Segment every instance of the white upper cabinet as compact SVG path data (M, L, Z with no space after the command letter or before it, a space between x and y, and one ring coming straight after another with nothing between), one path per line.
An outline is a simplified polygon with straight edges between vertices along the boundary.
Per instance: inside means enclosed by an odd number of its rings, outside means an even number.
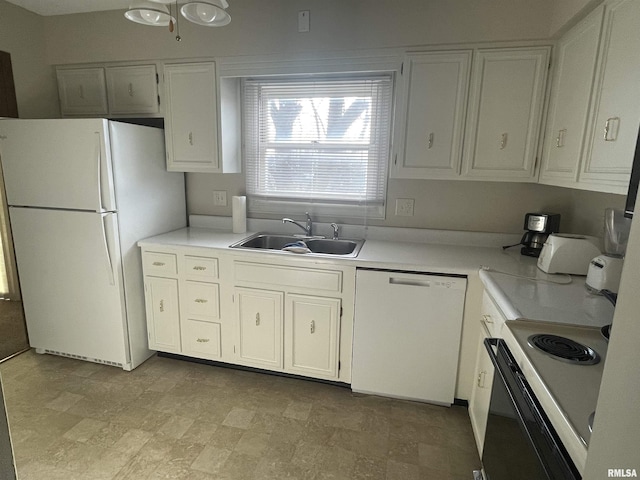
M108 111L106 88L104 68L97 68L65 69L57 69L56 73L57 77L59 95L61 107L61 112L63 116L87 116L106 115Z
M458 51L432 52L407 54L404 64L404 72L405 84L403 126L400 130L404 135L400 142L400 152L393 165L392 176L402 178L450 179L459 177L462 154L462 146L472 50Z
M106 76L109 111L110 115L129 114L145 114L158 113L159 109L158 84L156 65L143 65L139 66L105 67Z
M167 170L172 171L221 173L218 148L218 115L215 65L212 61L204 63L180 64L164 65L165 98L165 136L167 151Z
M573 186L577 180L579 167L583 149L593 85L604 11L602 5L560 39L557 45L553 80L551 88L551 94L540 176L540 183L553 184L563 186Z
M483 49L477 51L472 76L463 165L463 175L470 178L492 181L536 182L536 158L548 67L550 47Z
M586 149L578 181L589 189L626 194L640 122L640 97L638 90L640 83L640 64L637 60L640 47L640 0L615 0L606 4L603 34L600 47L599 68L596 73L594 93L592 101L593 115L587 139Z

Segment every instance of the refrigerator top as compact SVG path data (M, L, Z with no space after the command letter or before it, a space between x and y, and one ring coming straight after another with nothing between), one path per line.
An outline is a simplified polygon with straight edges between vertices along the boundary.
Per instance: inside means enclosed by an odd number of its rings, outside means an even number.
M15 206L105 212L117 210L114 193L108 121L104 119L74 119L18 120L0 120L0 151L8 206Z

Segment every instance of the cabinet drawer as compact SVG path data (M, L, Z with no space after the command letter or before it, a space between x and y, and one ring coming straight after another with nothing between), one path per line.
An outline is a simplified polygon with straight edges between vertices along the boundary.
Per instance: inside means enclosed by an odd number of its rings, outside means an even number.
M146 275L177 275L177 260L175 254L152 252L143 252L143 261L144 271Z
M218 261L216 258L192 256L185 256L185 275L190 277L209 278L213 279L218 278Z
M338 271L332 271L298 267L284 267L272 265L266 265L247 262L235 262L235 277L236 281L273 286L277 285L290 287L305 288L316 291L342 292L342 272Z
M215 318L219 318L219 285L208 283L192 281L185 281L185 309L187 314L192 315L198 315Z
M182 327L182 350L184 354L191 355L202 358L217 359L221 357L221 327L219 323L212 323L188 319L183 322Z
M493 301L489 295L485 292L483 296L483 301L481 314L481 318L487 327L491 336L494 337L500 337L502 328L505 322L505 318Z

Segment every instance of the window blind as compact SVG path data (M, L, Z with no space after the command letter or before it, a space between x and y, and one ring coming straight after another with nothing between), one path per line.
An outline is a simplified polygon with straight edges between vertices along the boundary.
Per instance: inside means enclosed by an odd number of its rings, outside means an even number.
M387 166L389 157L392 104L392 76L386 75L322 78L310 77L290 79L245 79L243 88L244 134L247 196L265 201L294 202L317 202L340 205L383 205L385 200Z

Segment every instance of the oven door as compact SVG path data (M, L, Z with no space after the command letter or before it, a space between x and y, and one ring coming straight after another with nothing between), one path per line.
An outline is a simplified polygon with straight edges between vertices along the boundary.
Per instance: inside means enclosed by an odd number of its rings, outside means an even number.
M516 479L541 480L579 480L581 477L537 400L518 365L502 339L485 339L485 346L495 367L495 371L482 459L485 480L512 480Z

